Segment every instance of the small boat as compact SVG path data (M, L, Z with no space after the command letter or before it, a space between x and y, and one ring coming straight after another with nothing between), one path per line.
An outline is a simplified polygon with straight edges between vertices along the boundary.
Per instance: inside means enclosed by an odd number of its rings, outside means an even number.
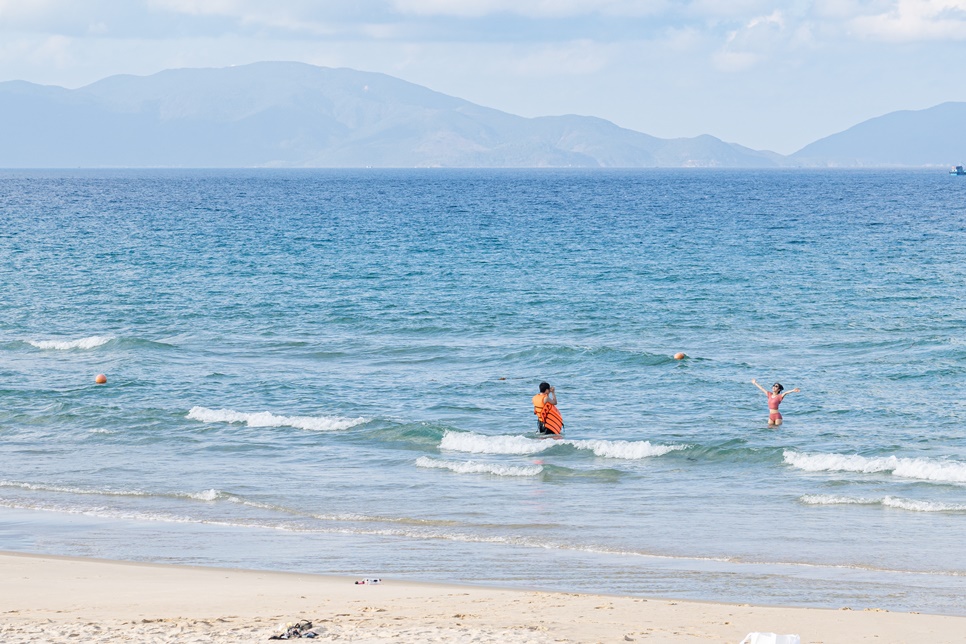
M966 175L966 171L962 165L959 165L952 168L949 172L950 175L954 175L961 176Z

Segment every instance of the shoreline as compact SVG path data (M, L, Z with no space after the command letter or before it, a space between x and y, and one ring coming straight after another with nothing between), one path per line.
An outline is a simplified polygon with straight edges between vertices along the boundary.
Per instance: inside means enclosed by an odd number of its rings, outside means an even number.
M802 642L959 642L966 631L966 617L867 610L796 608L558 592L405 581L385 579L378 585L356 585L351 577L106 560L0 551L0 640L7 642L127 642L156 641L257 642L282 633L286 624L308 619L320 632L315 641L398 642L615 642L619 641L704 642L738 642L752 631L799 634Z

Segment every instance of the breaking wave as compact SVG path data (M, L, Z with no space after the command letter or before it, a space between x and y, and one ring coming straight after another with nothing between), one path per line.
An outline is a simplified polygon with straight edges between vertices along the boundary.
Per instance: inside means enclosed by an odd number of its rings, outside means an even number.
M831 495L803 495L799 500L803 503L809 505L876 505L918 512L966 512L966 504L954 504L917 500L888 496L876 498L850 497Z
M38 341L32 340L25 341L36 348L43 350L62 350L85 349L92 349L104 345L115 338L112 336L92 336L80 339L68 341L60 340L42 340Z
M492 436L466 432L446 431L440 443L439 449L480 454L509 454L522 455L538 453L560 445L567 445L580 450L588 450L601 457L631 460L637 460L666 454L673 451L686 449L688 445L654 445L648 441L539 439L516 435L504 435Z
M785 464L809 472L823 472L891 473L895 477L946 483L966 483L966 463L926 458L903 458L894 456L882 457L865 457L858 455L828 454L809 454L785 450L783 454Z
M469 461L464 462L440 460L424 456L417 459L415 463L417 467L445 469L458 473L490 474L500 476L526 477L539 475L543 471L543 467L539 465L521 466L492 463Z
M647 441L634 441L616 440L612 441L602 440L574 440L567 443L581 450L590 450L596 455L601 457L630 460L638 460L662 455L675 451L687 449L688 445L654 445Z
M190 409L186 418L206 423L244 423L250 427L291 427L313 431L333 431L344 430L368 421L361 417L352 419L339 417L285 416L273 414L269 412L246 413L223 409L217 410L197 406Z
M544 440L515 435L506 435L492 436L466 432L460 432L446 431L439 445L440 449L477 454L507 454L522 455L538 453L546 450L556 445L559 442L551 439Z

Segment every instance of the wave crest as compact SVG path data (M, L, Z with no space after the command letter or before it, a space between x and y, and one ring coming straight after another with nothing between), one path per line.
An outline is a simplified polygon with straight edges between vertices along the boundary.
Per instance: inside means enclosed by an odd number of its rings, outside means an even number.
M568 445L579 450L589 450L601 457L631 460L638 460L663 455L673 451L686 449L688 445L654 445L648 441L602 440L544 440L516 435L501 435L493 436L464 432L447 431L441 440L440 449L479 454L507 454L524 455L538 453L559 445Z
M540 440L517 435L504 435L492 436L467 432L460 432L446 431L440 443L440 449L469 453L488 454L507 454L522 455L539 453L554 446L559 441L547 440Z
M75 340L68 341L60 340L27 340L27 343L41 350L62 350L85 349L92 349L103 345L114 339L114 336L92 336Z
M832 495L804 495L798 500L808 505L877 505L918 512L966 512L966 505L917 500L888 496L881 498L848 497Z
M638 460L663 455L673 451L684 450L688 445L653 445L649 441L601 440L575 440L566 442L578 449L590 450L596 455L601 457L631 460Z
M834 471L868 473L890 473L897 477L946 483L966 483L966 463L925 458L905 458L893 456L883 457L865 457L858 455L828 454L809 454L785 450L783 454L784 462L798 469L811 472Z
M224 499L230 499L233 497L215 489L209 489L204 491L196 493L180 493L175 496L179 496L196 500L209 502Z
M543 467L539 465L521 466L470 461L463 462L439 460L424 456L418 458L415 463L417 467L447 469L457 473L481 473L504 476L526 477L539 475L543 471Z
M247 413L224 409L216 410L195 406L188 411L187 418L205 423L244 423L251 427L281 427L285 426L312 431L333 431L344 430L368 421L362 417L351 419L338 417L286 416L278 415L267 412Z

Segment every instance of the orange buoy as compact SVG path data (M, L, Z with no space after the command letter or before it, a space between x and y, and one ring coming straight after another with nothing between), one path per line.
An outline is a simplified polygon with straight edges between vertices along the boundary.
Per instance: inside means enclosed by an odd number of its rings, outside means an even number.
M686 354L682 352L679 352L674 354L673 358L676 360L681 360L685 358Z
M107 380L106 375L104 374L98 374L95 378L95 383L98 384L106 384Z

